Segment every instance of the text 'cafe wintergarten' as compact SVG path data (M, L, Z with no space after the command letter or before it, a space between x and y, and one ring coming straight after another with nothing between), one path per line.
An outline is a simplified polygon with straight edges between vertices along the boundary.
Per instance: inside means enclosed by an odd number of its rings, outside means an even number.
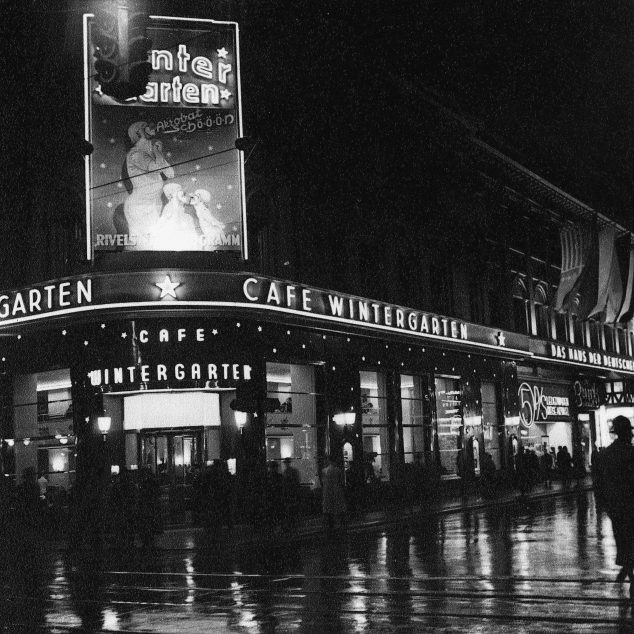
M319 488L319 471L326 452L340 457L348 482L402 483L403 467L418 461L434 468L447 482L456 479L459 452L467 452L477 475L485 450L499 469L512 469L515 454L522 444L540 445L550 431L579 445L583 436L574 433L577 413L605 405L605 387L600 399L586 383L582 392L598 398L575 406L573 384L592 364L558 359L546 343L533 343L525 336L412 309L246 273L165 270L84 275L0 294L0 337L2 372L2 467L5 477L16 478L29 466L47 477L50 486L65 492L83 477L91 477L98 449L109 473L149 468L157 475L161 486L186 491L198 470L217 459L226 460L231 473L239 477L265 468L267 462L292 458L305 487ZM249 406L242 412L230 407L246 395Z

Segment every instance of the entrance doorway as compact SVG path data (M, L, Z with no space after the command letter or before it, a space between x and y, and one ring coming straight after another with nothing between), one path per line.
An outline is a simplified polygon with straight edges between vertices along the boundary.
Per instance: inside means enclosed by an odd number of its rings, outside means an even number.
M192 484L196 471L202 466L202 432L198 430L158 431L144 430L140 437L140 457L139 464L149 467L156 476L161 486L177 487Z

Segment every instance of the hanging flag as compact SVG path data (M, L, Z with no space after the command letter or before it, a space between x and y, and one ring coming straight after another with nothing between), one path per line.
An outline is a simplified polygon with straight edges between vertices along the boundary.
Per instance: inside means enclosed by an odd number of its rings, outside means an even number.
M629 243L629 257L627 267L627 274L625 280L625 286L624 299L621 308L617 317L617 321L622 322L628 322L632 317L634 313L634 303L633 299L634 289L634 243Z
M609 226L601 229L598 239L598 273L596 302L585 317L596 317L603 322L609 319L615 320L622 302L622 285L615 245L617 233L616 228Z
M592 232L591 245L588 250L586 261L585 265L577 283L567 299L567 308L574 308L573 303L578 295L579 302L576 311L577 317L582 320L587 318L597 302L598 294L599 270L599 257L598 234L596 228Z
M629 236L627 245L622 238L615 239L613 250L611 271L608 283L607 298L604 314L604 321L608 324L613 324L617 322L620 311L623 304L625 279L623 275L627 276L626 262L629 255Z
M590 226L584 222L564 227L560 230L561 250L562 259L560 280L555 301L555 310L560 311L566 310L574 299L576 289L581 281L583 273L592 250L592 231Z

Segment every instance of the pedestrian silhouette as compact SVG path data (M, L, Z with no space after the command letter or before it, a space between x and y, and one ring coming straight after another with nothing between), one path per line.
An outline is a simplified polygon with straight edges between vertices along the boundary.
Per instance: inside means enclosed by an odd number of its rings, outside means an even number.
M299 511L301 489L299 472L296 468L292 466L292 460L288 457L284 459L285 470L283 474L282 481L283 514L282 519L282 530L286 532L293 532L296 528Z
M346 509L345 497L342 471L334 462L328 454L325 458L325 466L322 470L321 474L322 486L322 509L324 517L326 529L330 532L337 526L342 527Z
M622 568L617 577L618 581L630 580L630 594L631 598L634 588L634 448L631 443L633 434L630 421L624 416L617 416L613 421L613 432L618 438L598 455L598 463L596 467L596 485L597 494L604 505L607 513L611 520L617 549L616 562Z
M149 547L153 545L155 534L159 533L160 520L159 491L158 481L151 468L146 466L140 471L138 521L139 533L143 547Z

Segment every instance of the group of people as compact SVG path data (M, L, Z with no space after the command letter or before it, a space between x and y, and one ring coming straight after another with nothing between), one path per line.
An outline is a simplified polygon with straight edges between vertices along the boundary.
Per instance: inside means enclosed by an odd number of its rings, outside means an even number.
M517 486L523 496L528 494L533 487L540 484L550 487L554 478L557 477L561 480L564 487L568 487L574 472L574 464L572 456L566 446L558 446L557 452L553 446L549 449L544 445L539 455L534 449L526 448L520 448L515 460L515 466Z

